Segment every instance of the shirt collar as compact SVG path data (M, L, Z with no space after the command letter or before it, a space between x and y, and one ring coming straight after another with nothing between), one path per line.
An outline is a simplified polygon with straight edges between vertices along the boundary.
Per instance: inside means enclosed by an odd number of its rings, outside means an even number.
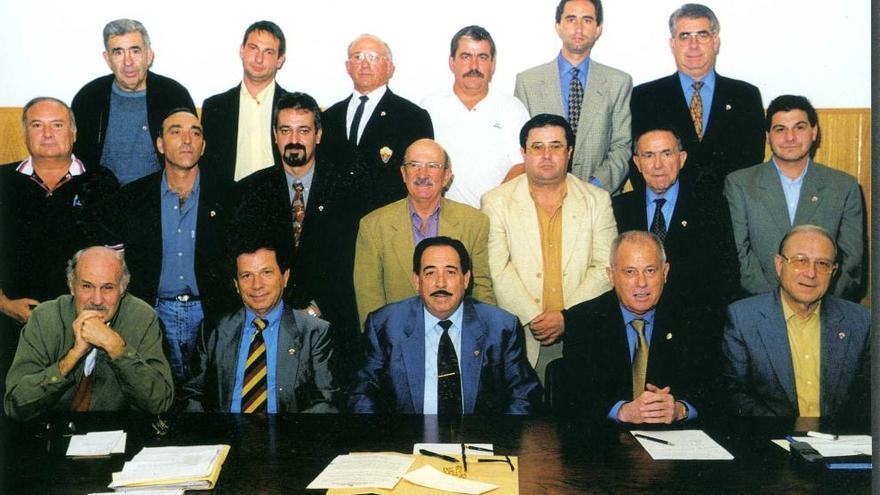
M462 329L463 313L464 300L462 300L458 307L447 319L452 322L455 328ZM423 303L423 309L425 325L425 331L427 332L431 329L435 328L440 319L430 313Z
M782 289L780 287L780 298L782 306L784 319L788 323L792 317L797 317L803 320L807 320L811 318L815 315L816 316L820 315L821 299L814 308L812 312L806 317L800 317L788 303L782 293Z
M565 74L570 73L571 69L575 67L579 69L579 74L584 74L586 71L590 61L590 57L588 56L579 64L576 67L572 64L563 56L561 50L557 57L557 66L560 74Z
M420 218L418 214L415 209L411 199L408 199L407 202L411 218ZM432 212L427 216L432 217L437 215L440 210L442 203L442 198L440 199Z
M666 199L666 204L674 204L677 198L680 188L680 180L677 179L675 183L668 188L666 192L661 195L656 194L653 190L646 186L646 200L649 205L653 203L657 199L661 198Z
M171 190L168 184L167 179L166 171L163 170L161 174L160 191L161 195L164 196L170 193L176 195L178 194ZM190 192L190 197L194 197L198 193L200 189L200 178L201 174L198 173L193 184L193 186Z
M703 88L707 89L711 93L713 92L716 80L716 75L714 69L708 72L700 81L703 82ZM681 83L683 87L690 87L696 80L690 76L682 72L678 72L679 78Z
M377 101L381 99L384 95L387 90L387 84L381 86L377 88L371 92L367 93L361 93L355 89L352 94L352 100L357 100L361 96L365 96L369 97L369 101Z
M278 301L280 302L263 317L267 322L266 330L277 327L281 319L283 313L284 307L283 301ZM245 320L243 326L247 336L247 331L254 327L253 326L252 321L258 316L249 308L245 308Z
M258 104L261 104L267 100L269 96L274 96L275 81L273 81L260 91L259 91L255 97L250 94L243 80L240 86L240 93L241 97L247 98L253 100Z
M791 179L784 174L782 170L776 162L774 157L772 161L777 172L781 180L797 184L802 182L808 170L812 160L808 156L806 165L804 169L800 175L795 179Z
M637 315L626 308L623 304L619 304L620 309L625 323L628 327L634 319L640 319L645 320L646 324L652 325L655 316L656 308L653 308L645 313L644 315Z
M72 176L77 176L82 174L86 171L84 164L71 153L71 162L68 169L68 173ZM27 156L29 157L23 161L17 166L16 171L24 175L33 176L35 173L33 166L33 160L31 156Z

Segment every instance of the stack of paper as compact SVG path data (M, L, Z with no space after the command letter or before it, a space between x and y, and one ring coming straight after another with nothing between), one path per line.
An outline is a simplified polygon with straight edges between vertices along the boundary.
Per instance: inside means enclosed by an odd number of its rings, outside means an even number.
M116 431L92 432L82 435L75 435L71 437L66 455L77 457L106 456L116 453L124 454L127 434L121 430Z
M805 436L800 436L792 437L794 441L805 442L815 449L818 453L824 457L837 457L863 455L871 456L872 452L872 444L870 435L841 435L835 439L828 439Z
M223 463L230 449L229 445L212 445L207 446L143 448L131 461L125 463L121 472L113 473L113 478L109 487L117 490L121 489L141 487L198 489L203 490L214 489Z
M348 455L339 455L308 485L307 489L360 488L374 488L393 489L408 470L414 461L414 457L396 453L353 453Z

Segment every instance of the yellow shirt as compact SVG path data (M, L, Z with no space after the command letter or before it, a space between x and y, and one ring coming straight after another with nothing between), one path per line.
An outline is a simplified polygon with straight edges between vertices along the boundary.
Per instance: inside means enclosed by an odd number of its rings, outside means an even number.
M564 193L552 215L548 213L535 201L535 207L538 215L543 261L543 311L560 311L565 308L562 287L561 251L562 245L562 205L565 195Z
M270 84L253 98L242 81L240 93L238 125L237 147L234 180L237 181L259 170L270 167L275 163L272 150L273 142L269 138L272 125L272 104L274 96L275 84Z
M810 417L817 417L821 415L820 404L820 384L821 380L820 353L820 303L811 314L804 318L797 314L789 306L784 297L781 297L784 317L786 324L791 354L799 412L799 416Z

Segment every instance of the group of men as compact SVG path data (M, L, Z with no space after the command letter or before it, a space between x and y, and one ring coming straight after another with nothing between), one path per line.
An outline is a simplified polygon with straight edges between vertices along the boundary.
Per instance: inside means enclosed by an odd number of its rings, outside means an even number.
M816 111L805 97L786 95L773 99L765 115L757 88L714 72L721 25L709 7L686 3L668 19L676 74L634 87L630 75L592 60L589 52L603 33L601 0L561 0L554 22L562 46L556 59L517 75L515 98L490 89L497 55L493 37L481 26L462 27L450 41L451 90L429 96L419 106L393 93L387 85L395 70L390 47L375 35L361 34L349 44L345 66L354 86L351 95L323 111L309 94L285 91L274 79L286 60L283 30L268 20L249 25L241 42L242 84L204 101L201 120L184 86L149 70L154 55L144 26L123 18L104 27L104 58L113 73L83 86L70 107L56 98L36 97L22 109L28 159L0 167L0 303L6 414L25 419L51 411L136 409L159 414L176 404L193 411L411 413L450 416L479 413L527 414L548 406L581 417L627 423L684 421L708 414L817 416L866 413L869 316L857 303L864 291L864 215L859 187L852 177L811 161L820 137ZM762 163L766 136L773 157ZM628 176L633 190L619 195Z

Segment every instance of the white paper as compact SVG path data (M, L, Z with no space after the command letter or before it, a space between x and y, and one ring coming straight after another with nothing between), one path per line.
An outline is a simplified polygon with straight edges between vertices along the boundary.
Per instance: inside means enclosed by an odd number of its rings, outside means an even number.
M407 474L403 477L411 483L446 492L451 492L478 495L489 491L499 487L497 485L464 479L442 473L433 467L427 465Z
M700 430L643 431L633 430L632 435L639 434L664 440L672 444L668 445L637 437L636 438L654 460L732 460L734 457L704 432Z
M308 485L306 489L357 488L372 488L393 489L411 466L414 461L414 457L409 455L392 453L354 453L347 455L339 455Z
M125 463L121 472L113 473L112 478L111 488L140 483L166 479L185 478L205 478L210 475L223 446L219 445L209 446L171 447L144 448L130 461ZM204 481L181 484L178 486L205 486Z
M150 495L185 495L185 489L136 489L128 490L123 488L113 492L109 492L93 493L88 495L116 495L125 494Z
M436 453L447 455L461 456L461 443L416 443L413 448L413 454L418 455L421 448ZM482 448L490 450L490 452L486 452L479 450L467 449L465 454L469 457L474 456L490 456L494 455L493 444L475 443L467 443L464 445Z
M116 431L92 432L82 435L72 435L70 441L66 455L69 456L104 456L116 453L124 453L127 434L121 430Z
M837 440L833 440L802 436L792 437L795 441L805 442L812 446L819 454L825 457L835 457L861 455L872 455L871 435L840 435Z
M790 452L790 442L786 439L772 439L771 442L788 452Z

